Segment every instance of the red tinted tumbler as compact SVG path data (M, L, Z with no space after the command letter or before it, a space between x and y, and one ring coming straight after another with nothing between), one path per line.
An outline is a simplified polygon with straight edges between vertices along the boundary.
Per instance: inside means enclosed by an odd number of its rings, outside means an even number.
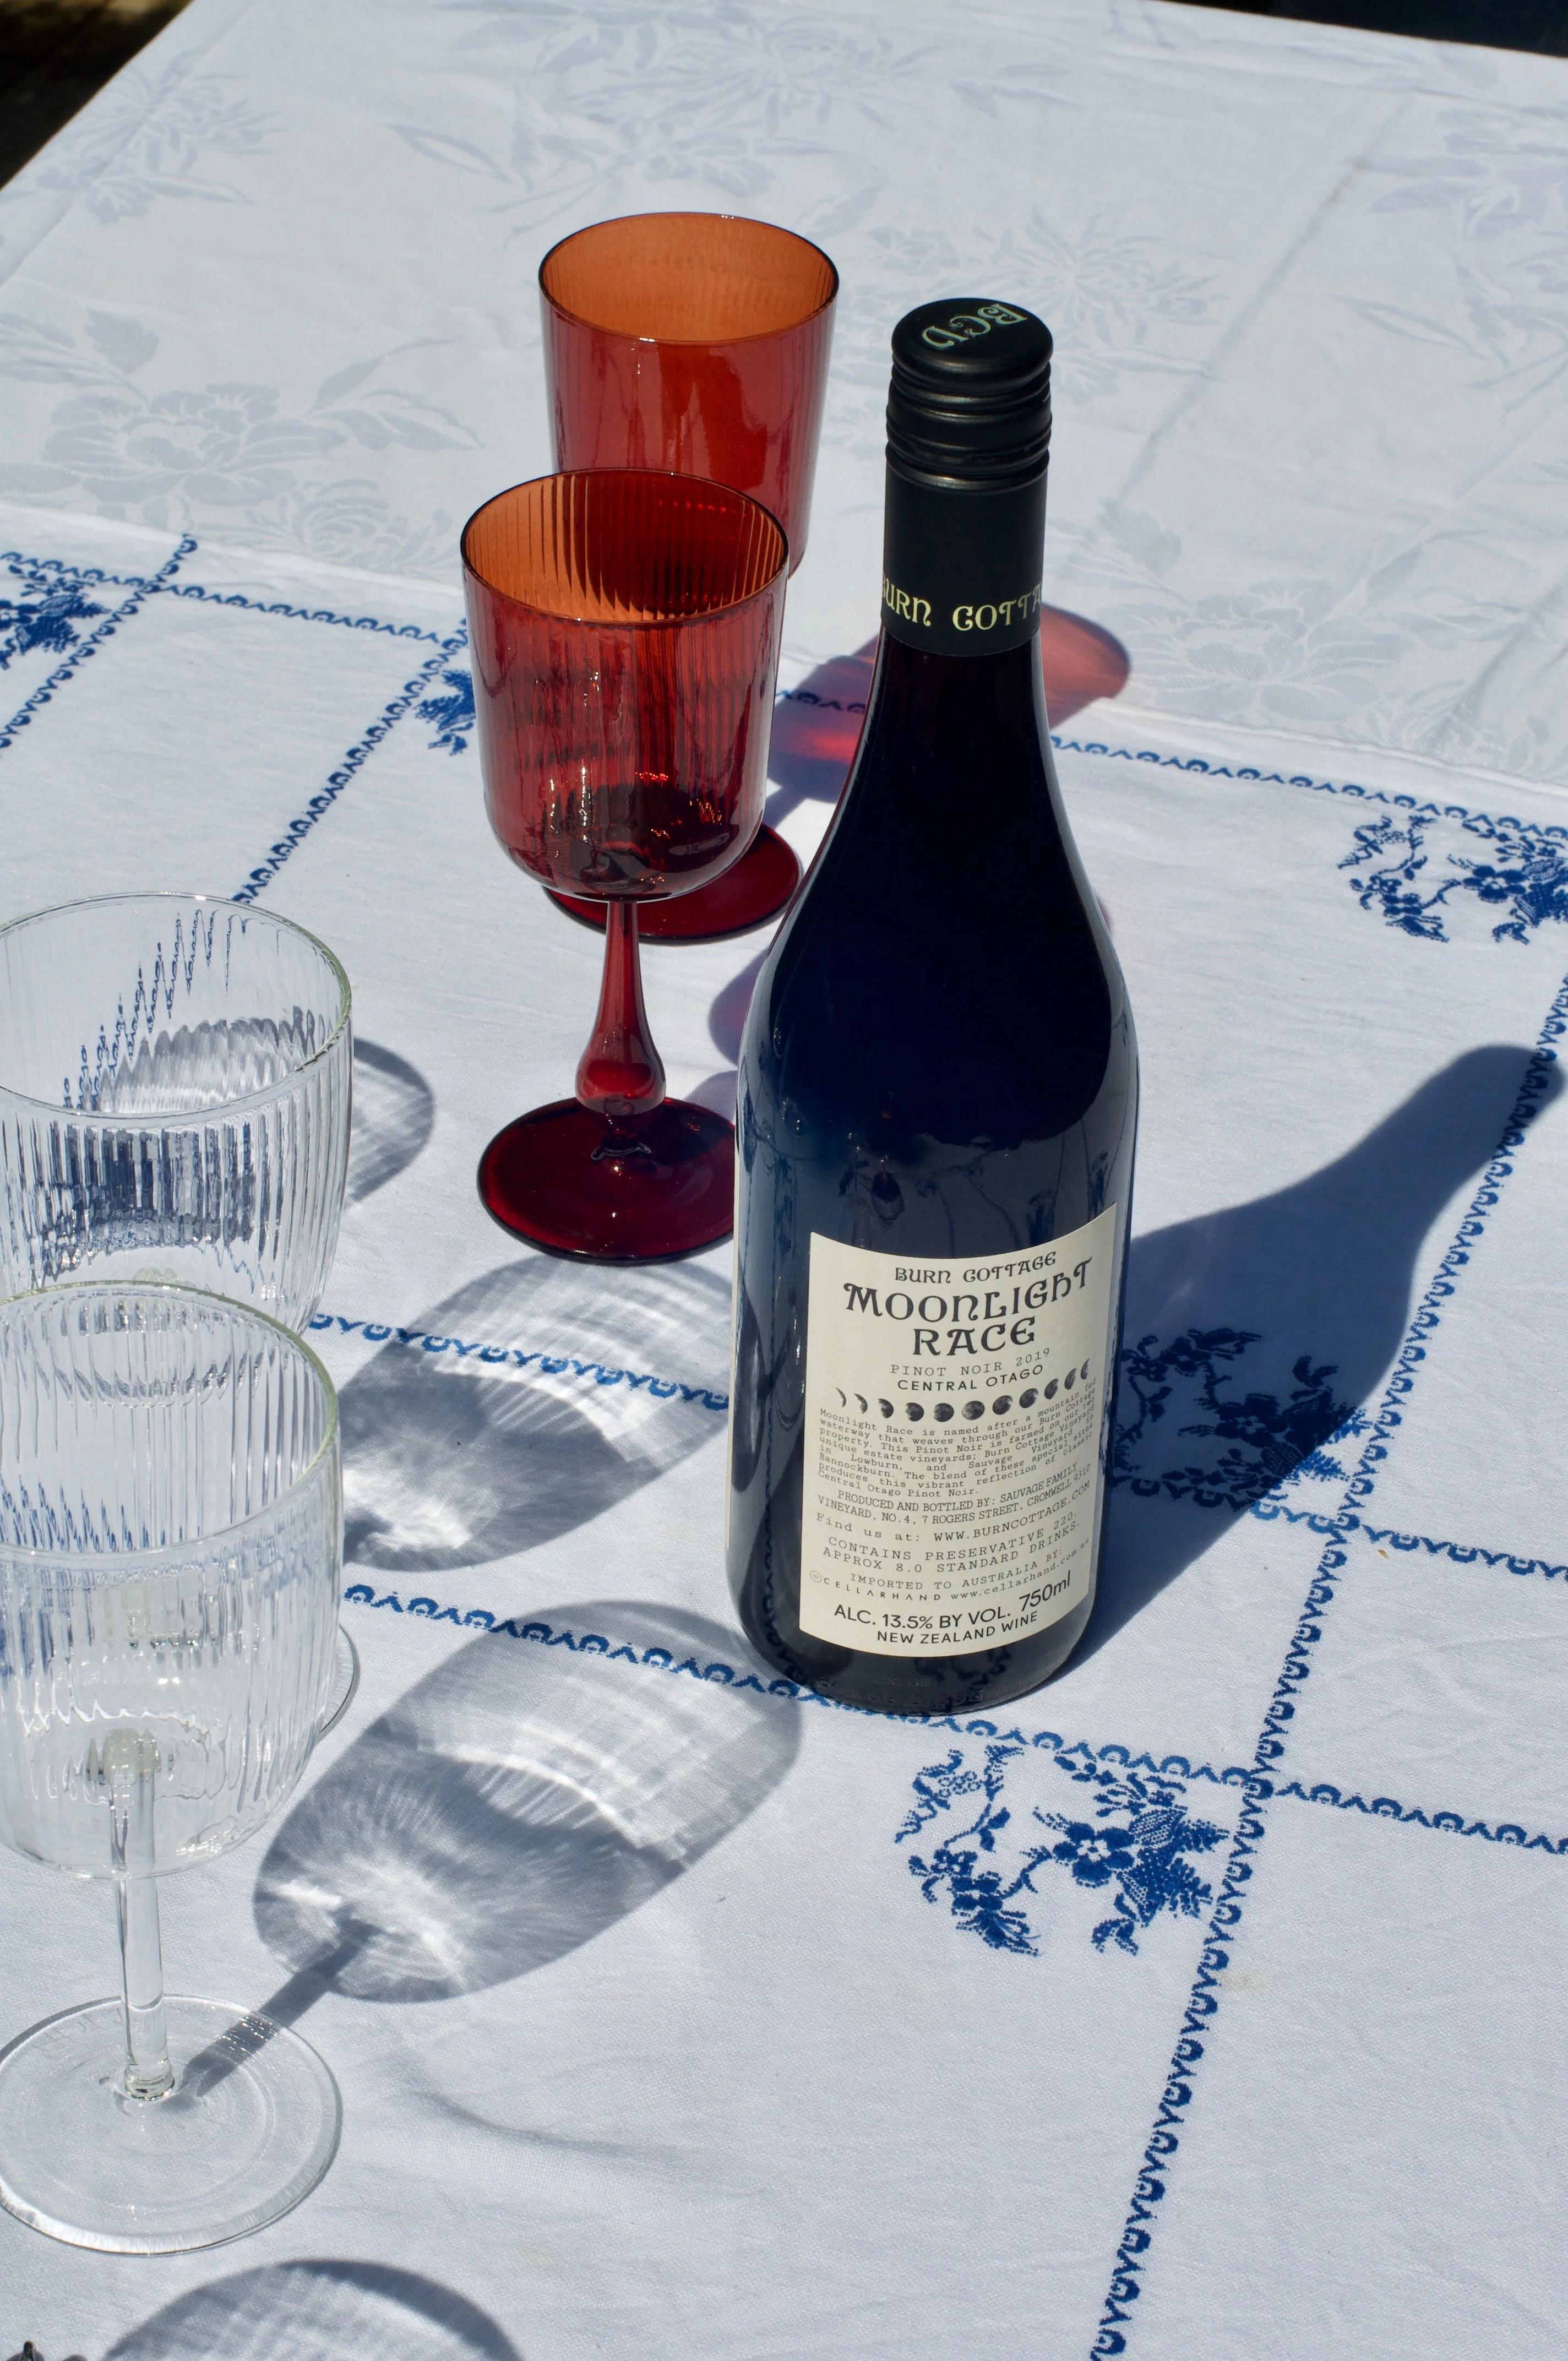
M551 249L541 267L546 368L557 467L565 470L634 467L666 468L726 483L757 500L784 526L792 572L804 555L839 277L829 258L807 240L773 225L724 215L671 212L626 216L578 231ZM765 829L747 861L698 900L651 914L646 932L691 939L741 931L777 913L798 881L798 865L784 840ZM574 915L601 924L598 910L574 906Z
M486 1149L478 1176L482 1201L503 1226L554 1252L613 1260L652 1259L693 1251L727 1235L731 1224L733 1131L719 1116L664 1097L663 1068L647 1029L637 962L639 911L720 877L741 858L762 812L787 556L780 527L757 503L722 485L648 470L567 473L516 487L482 506L464 529L463 553L482 770L490 825L515 862L543 883L603 904L608 922L604 979L596 1031L577 1070L576 1098L535 1110L509 1126Z

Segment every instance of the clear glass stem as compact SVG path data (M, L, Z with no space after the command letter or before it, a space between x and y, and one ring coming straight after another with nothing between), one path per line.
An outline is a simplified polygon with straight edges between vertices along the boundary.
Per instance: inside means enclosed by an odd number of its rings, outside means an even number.
M163 1975L155 1868L154 1812L159 1755L156 1741L141 1733L123 1732L111 1739L103 1752L111 1818L111 1846L121 1954L123 2009L126 2054L121 2088L128 2097L143 2100L161 2098L173 2088L175 2078L166 2045Z

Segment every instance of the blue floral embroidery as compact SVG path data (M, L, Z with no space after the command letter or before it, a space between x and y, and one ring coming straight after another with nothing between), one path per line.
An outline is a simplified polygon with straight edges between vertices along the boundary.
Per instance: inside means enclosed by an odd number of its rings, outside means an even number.
M19 598L0 597L0 670L7 669L13 659L40 649L61 655L77 642L76 622L101 617L107 609L87 598L81 577L73 569L31 565L22 559L11 563L6 570L22 586Z
M1352 882L1363 909L1380 909L1387 924L1420 939L1446 941L1451 895L1466 895L1504 914L1491 930L1494 939L1527 942L1534 929L1550 920L1568 920L1568 843L1563 830L1480 813L1467 813L1459 823L1464 834L1492 848L1492 858L1470 858L1456 850L1447 852L1447 873L1429 870L1428 840L1433 826L1449 818L1430 807L1410 811L1403 825L1387 816L1355 829L1355 850L1340 863L1343 869L1359 869L1387 856L1386 864Z
M963 1798L980 1798L975 1817L925 1855L909 1855L909 1866L930 1902L945 1895L959 1929L976 1934L991 1948L1032 1957L1039 1953L1037 1932L1024 1898L1036 1896L1036 1876L1049 1865L1064 1868L1080 1888L1114 1890L1111 1915L1093 1927L1091 1940L1100 1950L1111 1943L1135 1955L1138 1937L1164 1912L1196 1918L1213 1894L1186 1856L1210 1851L1227 1837L1224 1828L1187 1813L1183 1781L1159 1772L1105 1767L1082 1745L1062 1749L1051 1757L1059 1772L1091 1791L1084 1819L1035 1806L1017 1833L1003 1793L1012 1768L1034 1752L1020 1737L987 1742L982 1767L970 1767L960 1746L918 1773L914 1783L916 1801L895 1841L915 1836ZM1058 1832L1036 1840L1035 1828Z
M476 719L471 675L467 670L455 668L444 671L442 677L450 694L427 698L415 708L418 719L437 726L438 733L430 742L432 748L444 748L455 755L466 750Z
M1190 1329L1162 1346L1151 1334L1123 1350L1122 1405L1135 1404L1135 1416L1123 1419L1114 1445L1114 1477L1139 1495L1190 1499L1201 1506L1245 1510L1293 1475L1344 1482L1349 1473L1328 1446L1363 1432L1368 1422L1360 1411L1335 1398L1331 1383L1337 1369L1302 1356L1293 1365L1294 1388L1286 1399L1258 1390L1240 1396L1222 1390L1232 1365L1259 1340L1256 1332ZM1187 1381L1190 1403L1206 1414L1176 1427L1176 1434L1203 1437L1226 1448L1203 1454L1204 1463L1152 1470L1141 1457L1150 1429L1165 1417L1179 1381Z

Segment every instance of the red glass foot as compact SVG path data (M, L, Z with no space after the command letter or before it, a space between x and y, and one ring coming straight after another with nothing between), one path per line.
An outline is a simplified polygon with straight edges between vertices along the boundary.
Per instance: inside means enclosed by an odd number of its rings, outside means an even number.
M503 1228L554 1254L609 1262L636 1262L674 1258L713 1245L731 1234L733 1215L734 1133L730 1125L700 1106L667 1099L649 1113L611 1120L570 1099L537 1108L506 1126L486 1148L478 1168L478 1191L486 1209Z
M712 884L669 899L638 905L638 932L641 940L712 940L744 933L776 917L789 903L801 876L799 862L785 840L764 825L744 856ZM606 903L551 892L549 898L570 917L602 932L605 925Z

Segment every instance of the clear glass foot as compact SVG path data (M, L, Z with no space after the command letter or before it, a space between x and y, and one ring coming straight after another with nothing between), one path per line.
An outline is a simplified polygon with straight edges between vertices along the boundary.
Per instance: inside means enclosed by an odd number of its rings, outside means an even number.
M104 2252L157 2254L204 2248L245 2235L290 2212L321 2179L333 2160L340 2132L340 2101L333 2075L313 2048L295 2033L232 2005L170 1996L163 2003L175 2087L161 2099L126 2096L125 2017L120 1999L100 2001L47 2019L0 2050L0 2203L27 2224L63 2242Z
M337 1629L334 1645L332 1684L325 1708L316 1732L317 1741L337 1725L352 1701L359 1684L361 1671L360 1661L353 1642L340 1623Z

